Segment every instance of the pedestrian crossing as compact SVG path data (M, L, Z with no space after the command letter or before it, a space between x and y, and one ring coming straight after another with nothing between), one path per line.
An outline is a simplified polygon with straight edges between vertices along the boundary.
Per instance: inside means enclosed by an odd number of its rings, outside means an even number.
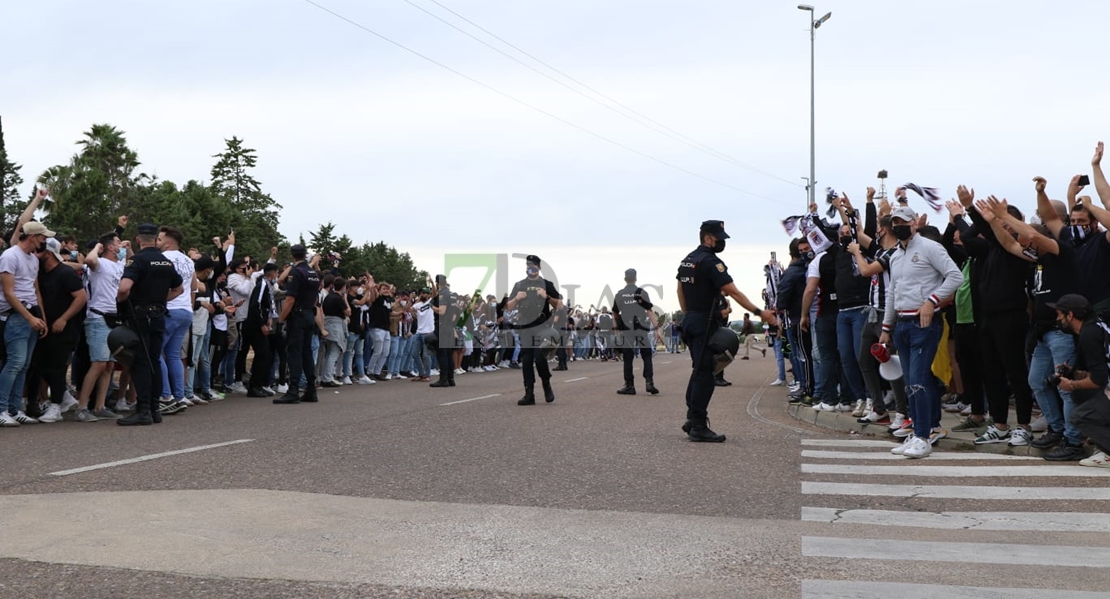
M889 453L896 443L871 439L803 439L801 443L801 521L807 525L801 539L801 556L825 577L804 578L801 585L802 599L934 598L977 599L1000 597L1011 599L1108 599L1110 585L1110 470L1045 462L1037 457L936 450L925 460L909 460ZM829 564L875 564L863 571L857 568L821 570L818 565ZM1009 586L1003 573L1014 573L1020 585ZM967 572L991 572L991 576L967 576Z

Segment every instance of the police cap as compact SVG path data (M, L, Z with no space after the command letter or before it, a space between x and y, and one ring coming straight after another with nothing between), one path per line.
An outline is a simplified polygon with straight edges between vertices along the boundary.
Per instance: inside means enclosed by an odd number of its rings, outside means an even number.
M151 223L147 223L138 226L137 231L138 235L156 235L159 233L159 229L157 225Z
M630 268L625 271L624 275L626 279L634 279L637 277L637 273L635 269Z
M730 236L724 231L724 222L719 220L707 220L702 223L700 229L700 233L709 233L720 239L728 239Z

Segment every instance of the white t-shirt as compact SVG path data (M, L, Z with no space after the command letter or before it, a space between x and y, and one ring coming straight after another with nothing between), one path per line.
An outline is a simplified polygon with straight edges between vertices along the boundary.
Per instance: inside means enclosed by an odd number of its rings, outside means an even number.
M13 246L4 251L0 258L0 273L9 273L13 275L14 283L14 294L20 302L28 304L38 304L35 288L35 284L39 270L39 258L33 253L29 254L25 252L18 246ZM5 312L13 309L2 292L0 295L0 312Z
M191 312L193 311L193 304L191 291L195 270L195 266L192 260L185 254L177 250L163 251L163 255L173 263L176 271L181 277L183 282L184 292L180 295L167 303L167 310L181 310Z
M417 324L417 334L432 334L434 330L435 315L430 302L417 302L412 306L416 312Z
M104 314L112 314L117 312L117 295L124 268L124 263L108 260L102 257L98 259L96 269L86 267L90 292L89 301L87 307L87 315L91 317L98 316L92 310L96 310Z
M814 258L807 267L807 280L810 278L820 278L820 272L819 265L821 260L826 254L826 252L821 252L816 254ZM815 292L813 301L811 305L810 314L811 320L816 319L820 305L820 285Z

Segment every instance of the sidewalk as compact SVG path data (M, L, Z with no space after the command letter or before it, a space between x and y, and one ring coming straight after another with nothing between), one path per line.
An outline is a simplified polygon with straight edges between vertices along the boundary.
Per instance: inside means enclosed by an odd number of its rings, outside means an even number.
M887 432L887 425L859 424L850 412L827 412L814 410L812 407L797 404L788 406L788 411L792 417L817 426L843 432L871 436L884 440L901 441ZM977 445L973 443L977 432L955 432L951 429L963 420L959 415L946 412L942 414L941 426L949 431L948 436L937 443L936 447L946 450L961 451L973 451L1022 456L1042 456L1044 451L1030 446L1011 447L1006 443ZM1016 416L1011 411L1010 422L1016 422ZM1040 432L1033 435L1039 436Z

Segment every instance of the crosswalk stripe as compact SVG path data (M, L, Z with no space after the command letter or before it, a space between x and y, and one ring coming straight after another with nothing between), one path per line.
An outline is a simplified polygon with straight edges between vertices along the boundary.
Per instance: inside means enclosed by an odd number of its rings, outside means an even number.
M998 477L1110 477L1110 469L1102 469L1079 466L927 466L911 465L912 460L906 459L906 465L894 466L819 464L801 464L801 473L818 474L870 475L885 475L903 477L966 477L971 478Z
M875 451L862 452L814 450L804 450L800 453L802 458L827 459L889 460L895 460L905 462L908 458L892 454L888 451L873 452ZM999 461L1034 461L1043 462L1042 458L1031 456L1017 456L998 454L969 452L935 451L929 455L929 461L946 460L954 460L969 461L973 460L984 461L990 460Z
M1110 563L1110 547L1020 545L1012 543L980 543L913 541L901 539L868 539L864 541L852 538L818 537L803 536L802 541L802 555L806 557L831 557L845 559L857 559L949 562L1018 565L1103 568Z
M846 495L948 499L1017 500L1110 500L1110 488L1065 487L1008 487L984 486L897 485L853 483L817 482L802 481L801 486L801 493L812 495Z
M966 529L1000 531L1017 529L1027 531L1080 532L1110 532L1110 514L1065 512L930 512L802 507L801 512L802 521L844 524L862 524L872 526L900 526L920 528L955 530Z
M992 597L1004 597L1008 599L1042 599L1049 596L1055 599L1106 599L1106 592L1077 591L1018 588L996 588L880 582L817 580L803 580L801 585L802 599L837 599L848 597L855 599L889 599L893 597L900 599L934 599L941 596L947 599L980 599Z
M864 448L883 447L890 448L900 445L900 443L888 441L858 439L860 440L822 439L801 439L802 446L819 447L845 447Z

